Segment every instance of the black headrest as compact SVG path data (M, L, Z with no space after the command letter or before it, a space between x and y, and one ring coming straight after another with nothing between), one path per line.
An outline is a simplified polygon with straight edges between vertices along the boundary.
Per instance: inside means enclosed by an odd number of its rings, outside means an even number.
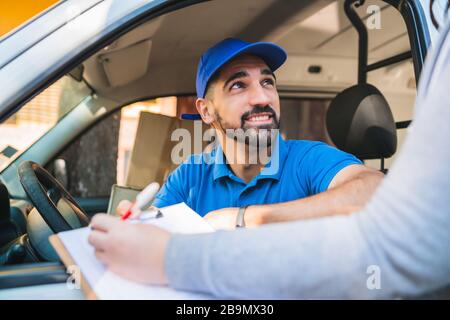
M333 100L330 105L327 114L327 127L330 137L338 148L354 155L361 159L372 159L387 158L391 156L395 153L397 146L397 141L396 128L392 113L386 100L379 90L372 85L368 84L358 84L347 89L338 94Z

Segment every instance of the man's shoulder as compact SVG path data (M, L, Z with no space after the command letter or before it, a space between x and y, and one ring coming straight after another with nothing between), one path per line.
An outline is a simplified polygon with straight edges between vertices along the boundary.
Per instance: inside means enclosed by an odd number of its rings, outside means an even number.
M333 146L327 143L321 141L301 140L287 140L287 148L288 156L291 160L296 162L301 161L308 159L308 161L317 161L320 157L321 159L330 157L334 159L346 157L353 156L345 152L340 150Z
M298 140L290 140L289 143L288 154L291 159L290 162L308 164L312 166L320 167L325 164L329 165L330 164L337 163L362 164L361 160L357 159L354 155L343 151L330 144L320 141Z
M291 140L285 140L285 143L289 145L294 145L309 146L321 144L325 144L325 143L321 141L309 140L293 139L289 139Z
M304 154L310 152L310 151L319 150L323 148L327 148L332 147L326 143L321 141L303 140L285 140L285 142L290 154L292 153L297 154Z

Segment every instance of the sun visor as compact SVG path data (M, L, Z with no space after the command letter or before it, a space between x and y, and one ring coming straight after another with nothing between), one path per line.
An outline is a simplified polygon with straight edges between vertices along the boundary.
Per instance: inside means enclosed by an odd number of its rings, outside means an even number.
M122 49L117 50L99 55L98 59L103 68L110 86L113 87L118 87L126 85L142 77L147 73L150 53L152 45L152 40L147 39Z

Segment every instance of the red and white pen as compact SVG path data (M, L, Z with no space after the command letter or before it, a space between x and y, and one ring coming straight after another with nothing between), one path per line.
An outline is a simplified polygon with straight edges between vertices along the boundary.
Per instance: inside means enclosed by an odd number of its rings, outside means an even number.
M157 193L160 187L160 185L156 182L152 182L141 192L136 196L136 200L135 201L121 218L121 220L125 220L127 219L132 215L136 215L151 202Z

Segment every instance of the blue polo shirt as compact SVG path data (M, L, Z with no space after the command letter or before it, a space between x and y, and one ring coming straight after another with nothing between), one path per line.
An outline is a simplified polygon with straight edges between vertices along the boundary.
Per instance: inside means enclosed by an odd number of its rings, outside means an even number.
M307 197L327 190L330 182L339 171L349 165L363 163L355 157L321 142L317 142L301 140L285 140L278 135L270 160L260 173L254 179L247 183L235 175L227 164L221 147L217 146L211 152L192 155L182 164L170 174L166 182L157 195L153 204L158 208L183 202L202 216L214 210L230 207L238 207L247 205L279 203Z

